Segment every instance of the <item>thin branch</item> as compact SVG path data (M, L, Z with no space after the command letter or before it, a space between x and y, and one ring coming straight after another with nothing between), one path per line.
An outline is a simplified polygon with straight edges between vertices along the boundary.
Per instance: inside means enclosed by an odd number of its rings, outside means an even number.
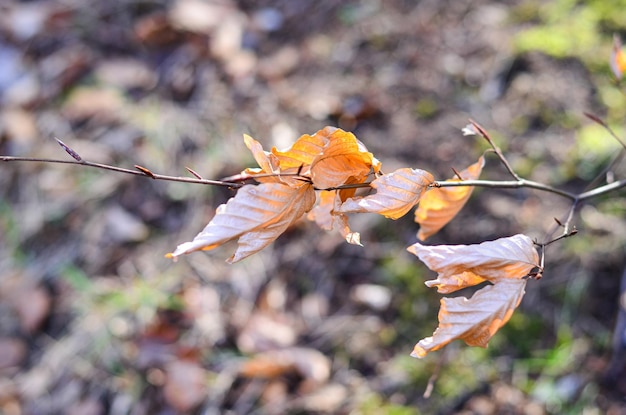
M64 160L40 158L5 156L0 156L0 161L9 162L13 161L28 162L53 163L58 164L71 164L84 166L144 177L148 177L155 180L189 183L220 186L235 188L243 187L242 183L202 179L186 177L164 175L160 174L154 173L142 166L135 166L136 170L122 168L105 164L91 162L83 160Z
M626 187L626 179L610 183L585 192L580 194L577 198L579 201L583 201L589 199L611 192L621 188Z
M499 147L497 147L491 138L489 134L481 125L474 121L475 120L470 119L469 121L471 124L481 135L488 142L511 176L517 180L523 180L515 172L510 164L502 152Z
M544 249L549 245L553 243L572 236L577 235L578 231L574 226L572 229L549 241L544 243L535 243Z
M588 118L604 128L622 147L620 151L602 171L588 184L587 188L595 188L601 180L607 179L607 175L623 158L625 154L626 150L626 144L615 132L609 125L597 116L588 112L584 112L584 115Z
M368 183L364 183L346 184L334 187L324 188L319 188L315 187L314 189L317 190L326 191L339 190L350 189L367 188L371 187L371 183L369 181Z
M460 172L458 172L453 166L452 169L456 177L461 180L465 180L464 179L461 175Z
M626 149L626 143L611 129L609 125L597 116L593 114L584 111L584 115L591 120L595 122L601 126L608 131L611 136L625 149Z
M607 184L580 194L573 193L544 184L524 179L513 181L471 180L457 181L441 181L432 183L431 187L456 187L471 186L491 188L505 188L509 189L524 188L530 188L559 195L568 199L579 202L589 199L626 187L626 180L619 181ZM234 188L240 188L246 184L239 181L225 181L166 175L154 173L143 166L134 166L138 170L133 170L100 163L96 163L83 160L66 160L9 156L0 156L0 161L9 162L14 161L80 165L100 169L138 176L147 177L157 180L220 186ZM371 187L371 183L356 183L321 189L316 187L315 190L336 190L366 188ZM257 176L279 176L300 177L296 174L270 174ZM255 179L254 175L245 179ZM302 177L303 180L311 180L306 177Z
M491 188L505 188L509 189L524 188L530 188L555 194L573 200L579 199L579 195L541 183L524 179L520 179L515 181L502 181L480 180L448 181L441 181L433 183L432 187L456 187L471 186Z

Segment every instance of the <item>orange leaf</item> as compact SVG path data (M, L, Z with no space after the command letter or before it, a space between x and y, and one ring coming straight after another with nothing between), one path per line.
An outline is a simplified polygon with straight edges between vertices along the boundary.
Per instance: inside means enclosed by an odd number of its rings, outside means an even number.
M615 34L613 47L610 59L610 65L611 69L617 80L621 80L623 76L624 71L626 71L626 54L622 49L622 45L619 37Z
M272 149L272 153L277 157L280 162L280 166L282 170L290 168L299 168L303 166L308 170L314 159L323 152L324 148L329 143L329 136L336 130L332 127L326 127L317 132L312 136L307 134L303 135L288 149L284 151L280 151L275 148Z
M349 181L352 183L363 183L370 173L379 171L380 167L380 162L373 157L372 153L368 152L364 145L358 141L353 134L336 128L329 137L329 141L323 150L311 163L311 177L316 188L321 189L331 188L345 184Z
M315 201L315 193L311 184L303 184L299 187L293 187L280 183L262 183L256 186L251 185L242 187L235 196L226 203L218 207L215 217L211 221L192 241L181 244L168 257L175 258L181 255L200 250L209 250L221 245L228 241L239 238L239 247L227 262L236 262L262 249L269 244L281 234L293 223L305 213L311 209Z
M397 219L404 215L414 206L418 203L423 193L434 180L433 176L429 172L418 169L402 168L390 174L379 177L371 182L371 187L378 191L374 194L363 197L357 197L346 200L336 211L338 213L378 213L392 219Z
M279 161L276 156L263 150L262 145L257 141L248 135L244 134L244 142L248 148L252 153L254 157L261 169L261 171L256 171L259 173L269 174L278 172Z
M321 229L328 231L333 229L334 216L332 214L337 193L336 189L331 191L323 191L319 192L319 203L308 213L307 218L308 219L315 222Z
M521 278L527 275L534 267L538 266L539 259L538 254L530 238L520 233L511 237L481 243L474 245L449 245L427 246L417 243L406 249L415 255L432 270L439 273L437 279L425 282L428 287L437 287L438 292L447 294L477 284L486 280L494 283L505 278Z
M320 228L329 231L335 228L339 228L339 232L349 244L361 245L359 232L352 232L349 226L347 216L340 213L335 213L334 209L338 207L341 203L341 192L334 190L332 191L321 191L318 205L313 208L308 214L307 218L317 223Z
M465 187L444 187L432 189L423 196L418 207L415 212L415 221L421 225L417 236L420 240L424 240L437 232L457 215L470 197L474 187L469 186ZM482 155L478 161L467 168L460 173L463 180L471 180L478 179L484 166L484 158ZM447 181L450 182L460 182L460 178L454 178Z
M497 284L484 287L478 291L469 299L464 297L444 298L440 301L439 325L431 337L424 338L417 343L411 355L420 358L424 357L428 352L438 350L454 340L461 339L471 346L486 347L492 336L508 321L519 304L525 292L526 279L514 279L507 281L502 281Z
M480 289L469 299L462 297L442 299L439 315L439 326L433 336L422 340L417 344L413 353L414 357L423 357L430 351L436 350L456 339L463 339L468 345L485 347L489 340L508 320L522 298L526 282L524 278L539 264L539 257L532 241L527 236L519 234L513 236L475 245L439 246L426 246L416 243L408 248L409 252L413 253L432 270L438 272L438 279L425 282L428 287L437 287L439 293L449 293L487 281L493 284Z

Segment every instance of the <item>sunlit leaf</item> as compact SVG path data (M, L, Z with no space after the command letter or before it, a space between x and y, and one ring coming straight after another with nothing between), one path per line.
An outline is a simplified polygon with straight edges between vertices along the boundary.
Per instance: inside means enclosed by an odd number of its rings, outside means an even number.
M221 245L228 241L239 238L239 247L228 262L236 262L264 248L281 234L293 223L305 213L311 209L315 201L315 193L311 185L305 183L299 187L291 187L281 183L263 183L256 186L245 186L238 191L237 195L224 204L218 207L215 217L192 241L181 244L169 257L175 258L181 255L200 250L209 250Z
M457 215L470 197L474 187L468 186L466 187L443 187L431 189L422 197L419 205L415 212L415 221L421 225L418 234L419 240L424 240L437 232ZM473 180L478 179L484 166L484 157L481 156L478 161L461 172L460 175L464 180ZM454 178L447 181L450 182L461 182L460 178Z
M491 337L506 323L523 296L527 277L539 264L539 256L531 239L524 235L519 234L511 237L485 242L475 245L452 245L426 246L416 243L408 248L409 252L413 253L432 270L439 273L437 279L425 282L428 287L437 287L439 293L449 293L487 281L492 284L479 289L470 299L463 297L442 299L439 315L439 326L432 336L422 340L417 344L413 353L414 357L423 357L430 351L436 350L456 339L463 339L469 346L486 346Z
M314 221L321 229L328 231L333 229L334 216L332 215L337 194L336 190L331 191L320 191L318 194L319 203L307 214L307 219Z
M610 59L610 66L613 73L617 80L621 80L626 69L626 54L623 50L620 38L616 34L614 37L614 42Z
M258 171L266 174L277 173L278 171L279 163L277 157L270 153L264 151L262 146L259 142L248 135L244 135L244 142L252 154L259 166L261 170Z
M413 357L423 358L428 352L440 349L452 341L458 339L463 339L467 345L474 346L486 347L489 341L498 330L508 321L519 304L525 292L526 279L510 279L501 281L494 285L484 287L478 291L469 299L464 297L444 298L440 301L439 325L431 337L424 338L417 343L412 353Z
M290 168L302 168L308 172L309 168L315 158L324 151L324 147L330 142L330 136L336 130L332 127L326 127L312 135L304 134L288 149L281 152L273 147L272 152L280 162L280 168L284 170Z
M402 168L390 174L379 177L371 183L371 187L375 189L376 193L362 197L350 198L343 203L337 211L337 213L377 213L392 219L397 219L405 214L420 201L421 197L430 184L434 183L434 178L429 172L418 169Z
M337 213L334 210L342 203L341 192L333 190L334 191L323 191L319 192L319 203L308 213L307 218L317 223L320 228L329 231L333 229L337 229L346 241L351 244L361 245L359 232L354 232L350 229L347 216L345 214Z
M311 177L316 188L321 189L325 189L343 185L349 182L363 182L372 173L378 172L380 168L380 163L356 138L352 133L346 132L340 129L335 129L329 137L329 142L320 154L311 162Z
M428 246L416 243L406 249L415 255L432 270L439 273L437 279L425 282L428 287L437 287L439 293L450 293L476 284L486 280L495 283L499 280L506 278L521 278L527 275L539 262L538 254L531 239L524 235L518 234L513 236L474 245L448 245Z

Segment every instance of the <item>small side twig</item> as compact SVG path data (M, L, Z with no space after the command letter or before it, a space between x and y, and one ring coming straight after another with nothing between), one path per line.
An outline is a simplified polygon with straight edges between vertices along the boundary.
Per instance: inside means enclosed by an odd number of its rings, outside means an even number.
M133 166L138 170L145 174L147 176L153 179L156 179L156 176L148 169L144 167L137 165Z
M54 138L59 145L73 158L78 162L82 162L83 161L80 155L75 151L64 143L63 141L56 137L54 137Z
M196 178L201 180L203 179L199 173L198 173L194 170L188 167L186 167L186 170L190 173Z
M471 119L469 121L471 124L478 132L490 145L511 176L518 180L522 179L515 172L510 164L502 152L499 147L497 147L487 131L479 124Z

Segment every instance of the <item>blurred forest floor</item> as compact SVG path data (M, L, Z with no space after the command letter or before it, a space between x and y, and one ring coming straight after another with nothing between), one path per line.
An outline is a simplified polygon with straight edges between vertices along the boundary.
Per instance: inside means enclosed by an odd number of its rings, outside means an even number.
M163 256L198 233L233 192L223 188L164 182L75 166L28 163L0 164L0 414L418 414L626 414L626 370L613 359L612 341L626 241L626 200L611 195L582 208L575 222L581 233L549 248L543 280L530 282L520 309L484 350L455 343L420 360L409 357L414 344L436 328L439 295L423 285L433 275L404 249L416 241L417 226L410 216L393 222L374 215L353 219L353 229L361 232L364 247L347 245L337 233L326 233L302 221L265 250L238 264L224 264L234 245L172 261ZM246 132L265 146L288 147L298 136L332 125L354 132L389 172L400 167L424 168L443 180L477 160L487 144L459 132L472 117L489 130L521 176L580 192L620 149L619 144L582 114L587 110L621 126L626 104L607 67L614 32L626 33L625 5L594 2L576 7L566 1L235 0L61 0L33 1L1 0L0 5L0 154L68 159L51 137L59 137L87 160L130 168L137 163L161 174L184 175L186 166L213 180L232 175L255 163L242 142ZM467 207L429 243L475 243L521 232L542 240L570 207L565 199L528 190L477 190ZM508 179L495 157L488 157L483 178ZM423 396L432 375L437 377L430 398Z

